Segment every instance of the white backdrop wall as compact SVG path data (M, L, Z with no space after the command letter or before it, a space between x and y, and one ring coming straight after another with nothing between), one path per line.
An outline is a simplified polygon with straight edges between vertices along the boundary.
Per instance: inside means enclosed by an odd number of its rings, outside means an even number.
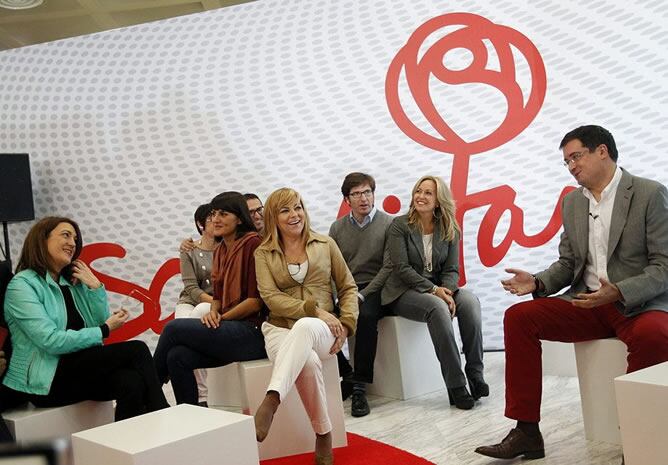
M340 209L340 180L350 171L366 171L377 177L377 205L393 213L406 211L412 185L420 175L432 173L452 182L465 229L463 245L467 285L481 298L486 348L502 348L502 311L518 299L505 294L498 283L508 265L538 271L555 259L560 218L552 214L564 189L575 184L562 165L558 144L565 131L581 124L601 124L612 131L618 142L621 166L636 174L668 182L664 150L668 141L668 5L660 1L573 1L440 2L425 0L396 1L384 0L342 1L260 0L255 3L0 53L0 153L30 153L36 216L67 215L79 220L87 247L85 256L103 276L114 306L133 288L143 291L143 306L122 337L139 336L154 346L163 319L172 313L181 285L176 258L179 239L195 233L191 219L194 208L222 190L254 191L264 198L276 187L292 186L302 193L316 230L326 232ZM11 224L12 252L15 260L30 223Z

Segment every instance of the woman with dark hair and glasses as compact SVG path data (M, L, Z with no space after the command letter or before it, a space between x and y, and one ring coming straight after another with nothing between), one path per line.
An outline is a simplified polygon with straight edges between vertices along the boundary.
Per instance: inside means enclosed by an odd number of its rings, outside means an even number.
M17 273L8 285L5 300L5 316L12 339L13 351L4 382L6 388L25 393L28 400L38 407L62 406L85 400L116 400L115 419L120 420L163 408L168 406L155 372L148 347L142 341L130 341L103 345L104 339L127 320L129 314L122 309L110 315L106 292L102 284L85 263L77 259L82 249L82 241L79 226L71 219L59 217L47 217L37 222L30 230L25 240L17 268Z
M261 240L250 217L246 201L239 192L225 192L212 199L210 217L214 235L220 242L214 253L211 279L213 286L213 298L210 311L199 320L186 318L173 320L164 327L154 354L154 360L159 378L163 382L171 381L177 403L198 404L197 382L192 370L221 366L234 362L267 358L260 326L265 316L264 305L257 288L254 253Z

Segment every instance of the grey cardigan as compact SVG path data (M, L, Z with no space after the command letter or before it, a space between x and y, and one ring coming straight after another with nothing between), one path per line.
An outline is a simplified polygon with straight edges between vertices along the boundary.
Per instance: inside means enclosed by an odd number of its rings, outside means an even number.
M439 224L435 224L432 251L432 260L434 283L422 275L424 267L424 249L421 232L418 227L408 224L408 215L401 215L394 219L388 230L387 245L392 266L392 270L381 292L381 301L384 306L397 299L405 292L410 289L423 293L429 292L435 284L454 291L458 290L459 272L459 235L451 241L442 239Z
M618 286L624 301L616 303L621 313L629 317L650 310L668 311L668 192L665 186L655 181L635 176L623 171L614 202L608 244L607 271L610 282ZM535 296L544 297L560 291L563 287L570 286L568 290L559 297L569 300L576 294L587 290L583 278L588 253L589 202L580 188L566 195L563 201L562 212L564 229L559 244L559 259L546 270L536 274L546 288Z
M200 303L200 297L202 293L213 294L213 285L211 281L211 274L212 262L214 251L209 251L197 248L189 252L182 252L180 255L180 268L182 280L184 284L184 288L180 294L178 304L189 304L195 306Z

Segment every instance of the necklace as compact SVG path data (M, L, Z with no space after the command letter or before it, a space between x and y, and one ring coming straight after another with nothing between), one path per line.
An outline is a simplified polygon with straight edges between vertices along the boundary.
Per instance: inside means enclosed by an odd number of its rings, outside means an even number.
M431 273L433 268L432 262L433 242L433 233L431 234L427 234L423 235L423 242L425 258L425 264L424 268L426 272Z
M287 265L289 274L293 277L297 276L300 273L302 264L300 263L288 263Z

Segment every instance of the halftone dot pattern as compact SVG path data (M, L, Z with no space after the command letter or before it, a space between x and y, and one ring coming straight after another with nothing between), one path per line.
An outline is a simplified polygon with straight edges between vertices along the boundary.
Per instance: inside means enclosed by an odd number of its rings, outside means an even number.
M668 5L663 2L595 1L584 10L578 2L458 1L445 4L423 0L392 2L387 0L322 2L265 0L243 5L0 53L0 152L30 152L37 217L53 214L73 216L82 225L84 241L122 243L126 257L98 259L93 266L107 274L148 288L159 266L177 254L179 240L196 233L191 220L195 207L223 190L252 191L264 198L277 187L292 186L302 193L316 230L326 232L340 206L340 181L349 171L366 171L377 177L377 203L394 212L405 213L414 181L427 172L450 179L453 157L420 145L402 133L390 116L385 97L385 80L390 61L423 22L446 13L469 12L516 30L530 39L542 56L547 74L547 94L542 108L529 127L506 144L470 158L467 194L508 185L517 193L514 203L524 211L524 233L537 234L547 225L562 187L573 184L557 146L564 132L578 125L593 122L610 128L618 142L621 165L633 173L668 182L668 167L660 160L668 131L667 48ZM466 212L464 246L468 285L482 301L486 348L503 347L502 320L504 309L519 299L505 294L498 283L509 265L537 272L556 258L558 236L536 250L513 245L500 263L488 268L481 263L475 239L487 206ZM431 78L430 93L439 112L464 140L474 140L496 128L505 115L506 101L500 91L481 84L452 86ZM428 133L437 136L414 102L405 82L399 83L400 97L408 117ZM160 300L164 317L172 311L182 284L177 275L166 284ZM526 59L514 49L517 81L525 96L531 87ZM12 254L16 258L30 223L11 224ZM467 65L471 54L460 48L445 56L446 65L459 70ZM504 240L510 223L507 213L494 231L495 245ZM498 69L498 57L488 41L488 69ZM141 337L153 346L158 337L149 331ZM425 42L423 52L449 29ZM110 294L112 306L120 304L121 296Z

